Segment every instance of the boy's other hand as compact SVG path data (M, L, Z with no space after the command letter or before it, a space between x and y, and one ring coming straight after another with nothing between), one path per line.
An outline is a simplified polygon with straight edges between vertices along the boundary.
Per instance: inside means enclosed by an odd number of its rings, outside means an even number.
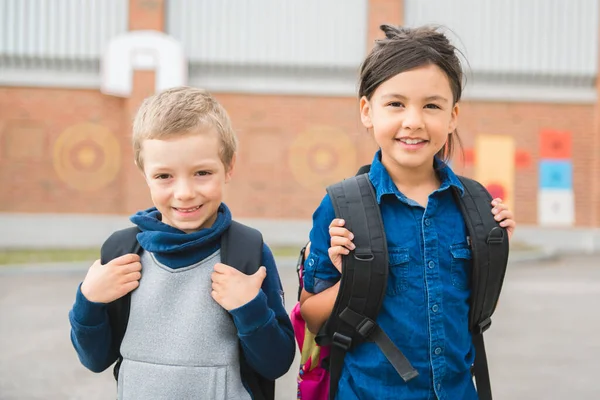
M98 260L90 267L81 286L81 292L88 301L100 303L109 303L123 296L138 287L142 269L139 255L135 254L127 254L110 261L104 265Z
M331 238L330 245L328 252L331 261L341 274L342 270L342 255L348 255L351 250L355 249L355 245L351 242L354 236L348 229L344 228L345 222L343 219L334 219L329 226L329 233Z
M212 291L211 295L216 302L228 311L242 306L248 303L256 297L266 276L266 268L262 265L254 275L247 275L232 267L221 263L217 263L211 276L212 282Z
M514 220L513 213L509 210L507 205L503 203L501 198L495 198L491 203L493 207L492 212L496 221L498 221L500 226L506 228L508 235L510 241L516 227L516 223Z

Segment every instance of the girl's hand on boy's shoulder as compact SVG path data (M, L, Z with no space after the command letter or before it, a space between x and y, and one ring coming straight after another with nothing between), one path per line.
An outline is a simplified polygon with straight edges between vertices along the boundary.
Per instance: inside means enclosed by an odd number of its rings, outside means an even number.
M501 198L495 198L491 203L493 207L492 212L496 221L498 221L501 226L507 229L508 235L510 240L513 234L516 227L516 223L513 218L513 213L509 210L507 205L503 203Z
M214 271L211 276L212 284L212 291L211 295L216 302L228 311L238 308L252 301L258 294L263 282L266 277L266 268L262 265L254 275L247 275L232 267L218 262L214 267Z
M328 252L331 261L341 274L342 268L342 255L348 255L351 250L355 249L355 246L352 241L354 235L349 230L344 227L345 223L344 219L334 219L329 226L329 233L331 238L330 245Z
M104 303L109 303L123 296L138 287L142 269L139 255L135 254L126 254L110 261L104 265L98 260L90 267L81 286L81 291L85 298L91 302Z

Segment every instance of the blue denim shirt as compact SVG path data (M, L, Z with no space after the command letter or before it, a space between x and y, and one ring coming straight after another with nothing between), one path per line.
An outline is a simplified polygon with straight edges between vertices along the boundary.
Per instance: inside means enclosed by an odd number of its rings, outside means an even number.
M445 400L478 400L469 369L474 361L474 352L468 327L471 257L464 220L452 194L455 189L463 196L462 184L448 166L435 160L441 184L439 189L430 194L426 209L398 191L381 161L379 151L372 162L369 178L375 189L384 224L389 254L389 275L386 294L377 322L419 372L418 377L406 383L402 380L374 342L361 344L346 355L337 398L341 400L393 399L414 400L436 399ZM335 215L330 198L326 196L313 216L313 227L310 234L311 253L305 263L304 286L307 291L313 293L321 292L339 280L340 275L327 256L330 243L328 227Z

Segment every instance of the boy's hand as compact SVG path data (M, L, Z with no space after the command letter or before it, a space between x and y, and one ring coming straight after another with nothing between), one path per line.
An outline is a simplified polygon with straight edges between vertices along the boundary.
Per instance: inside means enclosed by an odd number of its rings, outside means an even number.
M247 275L230 266L221 263L217 263L211 276L212 282L212 298L227 311L240 307L248 303L256 297L266 276L266 268L262 265L254 275Z
M354 236L350 231L343 227L346 222L342 219L334 219L329 226L329 231L331 239L331 246L328 251L330 259L333 264L340 273L342 272L342 255L348 255L351 250L355 249L355 245L351 242Z
M123 296L138 287L141 276L141 266L139 254L127 254L110 261L104 265L97 259L90 268L81 286L81 292L88 301L101 303L109 303Z
M516 223L513 218L513 214L503 202L501 198L495 198L491 203L493 207L492 212L496 221L498 221L501 226L507 229L508 236L510 241L516 227Z

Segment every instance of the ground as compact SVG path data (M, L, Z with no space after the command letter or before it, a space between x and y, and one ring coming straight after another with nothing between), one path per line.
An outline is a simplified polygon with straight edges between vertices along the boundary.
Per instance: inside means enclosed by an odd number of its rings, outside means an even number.
M502 296L490 330L485 335L495 400L537 400L598 399L597 374L600 369L600 320L596 307L600 302L600 256L575 256L541 261L512 263L507 274ZM115 399L115 384L110 370L98 375L88 371L80 365L69 339L68 312L73 302L76 288L85 273L85 265L81 263L32 266L0 267L0 400L57 399ZM297 281L291 258L279 259L280 272L286 292L286 307L290 310L296 302ZM298 367L296 362L287 374L277 382L277 400L295 399L295 375Z

